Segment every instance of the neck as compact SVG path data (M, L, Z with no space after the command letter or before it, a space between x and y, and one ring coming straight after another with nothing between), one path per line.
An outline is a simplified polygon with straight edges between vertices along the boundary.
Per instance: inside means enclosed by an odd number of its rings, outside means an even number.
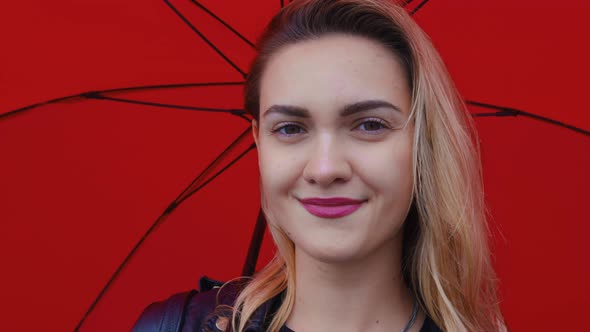
M389 244L354 262L338 263L317 261L296 248L296 295L295 304L286 325L297 332L304 331L383 331L402 330L409 320L414 301L402 278L401 269L401 235Z

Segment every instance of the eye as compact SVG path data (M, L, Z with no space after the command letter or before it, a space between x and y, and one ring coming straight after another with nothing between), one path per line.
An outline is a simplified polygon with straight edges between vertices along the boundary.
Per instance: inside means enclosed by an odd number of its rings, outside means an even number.
M301 133L304 132L303 128L300 126L296 124L292 123L287 123L277 128L272 130L272 133L279 133L280 136L287 136L287 137L296 135Z
M384 129L388 129L390 128L389 126L384 120L376 118L372 118L364 121L359 124L356 128L361 128L361 131L365 132L369 134L376 134L381 133Z

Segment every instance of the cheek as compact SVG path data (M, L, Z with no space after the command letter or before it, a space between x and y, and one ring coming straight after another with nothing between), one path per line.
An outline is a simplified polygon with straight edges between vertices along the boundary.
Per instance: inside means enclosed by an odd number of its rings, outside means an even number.
M294 154L283 148L278 148L271 146L266 146L259 151L259 165L262 184L265 193L276 195L282 192L287 192L290 186L297 177L297 172L296 170L298 161L294 158Z
M277 226L287 233L290 238L292 235L289 219L277 217L282 216L290 215L293 208L293 202L288 199L295 184L298 177L297 164L299 161L294 158L292 153L287 153L284 148L267 148L259 150L259 162L261 185L263 204L268 222Z
M363 180L381 194L393 194L398 195L407 192L413 183L412 178L412 151L411 142L406 141L402 142L394 142L397 144L386 144L361 151L357 169L359 174Z

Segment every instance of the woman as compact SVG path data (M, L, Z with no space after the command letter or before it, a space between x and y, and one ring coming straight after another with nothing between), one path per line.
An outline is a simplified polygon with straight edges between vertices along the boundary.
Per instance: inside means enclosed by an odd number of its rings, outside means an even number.
M259 331L505 331L496 293L497 287L486 241L487 233L477 138L469 115L454 87L439 56L427 37L402 8L386 0L302 0L292 2L273 18L259 41L259 52L248 75L245 90L245 107L253 116L252 128L258 151L261 180L262 206L278 250L274 259L251 280L237 287L233 297L219 294L213 307L197 303L210 295L203 293L196 296L187 322L204 330L248 331L255 325Z

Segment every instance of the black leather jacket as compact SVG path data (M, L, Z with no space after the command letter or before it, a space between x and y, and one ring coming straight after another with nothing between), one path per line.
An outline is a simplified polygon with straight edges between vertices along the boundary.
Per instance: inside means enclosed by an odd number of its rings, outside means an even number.
M219 328L218 319L222 316L229 316L229 312L220 310L219 304L232 306L244 284L236 283L230 283L221 288L215 287L199 293L194 291L176 294L164 301L154 303L146 308L134 326L133 332L220 332L225 331ZM247 325L246 332L265 332L274 314L282 302L282 294L279 294L265 303L254 312ZM434 322L427 316L419 332L441 332ZM280 332L294 332L284 326ZM174 320L174 312L178 312L180 319Z

